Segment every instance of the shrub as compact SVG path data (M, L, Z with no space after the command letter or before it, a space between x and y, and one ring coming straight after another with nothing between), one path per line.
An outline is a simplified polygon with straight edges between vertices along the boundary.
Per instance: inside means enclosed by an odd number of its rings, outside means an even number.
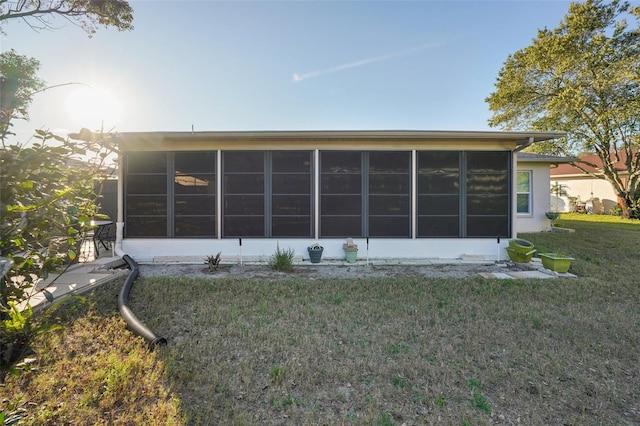
M272 256L269 262L269 266L276 271L287 272L291 272L293 269L293 258L295 253L293 249L281 250L278 243L276 251Z

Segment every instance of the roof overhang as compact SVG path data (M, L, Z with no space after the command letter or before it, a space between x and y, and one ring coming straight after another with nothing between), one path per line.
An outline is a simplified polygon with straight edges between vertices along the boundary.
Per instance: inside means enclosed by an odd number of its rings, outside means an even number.
M410 142L437 142L446 143L463 141L477 143L500 143L513 146L514 150L518 151L534 143L563 137L567 134L563 132L513 132L491 131L438 131L404 130L324 130L317 131L306 130L299 131L219 131L197 132L128 132L120 133L116 136L116 140L125 144L136 141L152 143L209 142L231 142L235 141L252 144L293 141L313 143L321 147L336 141L359 142L366 142L370 143L399 141Z
M534 163L557 164L562 164L575 162L577 159L573 157L566 157L549 155L532 153L524 152L517 152L517 161L525 163Z

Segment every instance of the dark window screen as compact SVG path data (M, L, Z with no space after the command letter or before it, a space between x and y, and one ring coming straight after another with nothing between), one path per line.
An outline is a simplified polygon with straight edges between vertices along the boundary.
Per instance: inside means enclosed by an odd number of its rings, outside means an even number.
M223 223L223 237L265 237L265 151L227 151L222 153L224 174Z
M174 157L174 237L214 237L216 233L216 152L175 152Z
M362 153L358 151L322 151L320 155L320 233L322 237L358 237L362 235Z
M312 237L312 151L272 151L271 156L271 237Z
M460 162L461 152L453 151L419 151L417 155L417 213L418 217L417 226L417 237L460 237Z
M510 162L510 152L467 152L466 201L467 206L466 225L466 237L495 237L499 236L506 237L510 236L509 224L510 210L509 194Z
M368 236L379 237L410 237L411 197L411 152L368 152L368 159L369 172L368 177L368 225L369 229Z
M126 169L124 180L125 202L125 222L124 233L125 237L168 237L167 221L168 209L168 193L167 174L168 154L164 152L129 152L124 157L124 162Z

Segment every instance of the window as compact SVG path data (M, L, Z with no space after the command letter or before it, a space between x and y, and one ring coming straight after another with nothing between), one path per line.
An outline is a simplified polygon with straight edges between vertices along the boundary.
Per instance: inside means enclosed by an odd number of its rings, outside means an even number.
M125 212L126 220L125 237L167 237L168 190L167 177L168 154L164 152L131 152L126 155L125 162L126 171L125 176Z
M460 200L461 186L460 182L461 170L461 152L451 151L447 152L422 151L417 153L417 194L418 200L417 237L457 237L461 236L460 223Z
M271 237L311 237L312 233L312 166L312 151L272 151L271 156Z
M411 229L410 220L411 215L410 202L411 172L411 152L369 152L368 160L368 236L379 237L409 237Z
M499 236L508 237L510 233L509 220L510 214L509 181L511 152L466 152L466 237L494 237Z
M320 232L322 237L360 237L364 236L385 237L409 237L411 229L411 153L407 151L396 152L380 151L367 152L355 151L322 151L320 155L321 168L320 185Z
M320 153L321 170L320 181L320 232L322 237L351 237L362 236L362 153L358 151L330 151Z
M228 151L223 153L223 168L224 172L223 189L224 210L223 237L265 237L265 151Z
M532 174L531 171L517 171L517 193L516 197L517 201L517 214L531 214L531 178Z
M223 153L224 183L223 237L312 237L312 151L228 151Z
M319 238L369 237L410 238L414 219L417 238L509 237L511 231L510 220L513 207L511 163L512 153L508 151L416 151L416 170L412 172L411 151L319 151L319 170L315 172L313 150L274 151L223 151L219 159L217 151L179 152L129 152L124 155L125 237L202 238L224 237L285 238L310 238L314 236L314 212L318 211ZM532 171L519 171L517 175L517 214L532 214ZM314 206L314 189L317 183L319 189L317 211ZM313 182L316 172L320 182ZM412 194L415 198L415 218Z
M125 177L125 218L126 222L125 233L126 237L212 237L216 235L216 216L215 212L216 200L216 152L178 152L174 153L156 152L130 152L125 155L126 170Z
M174 158L174 237L214 237L216 233L216 152L176 152Z

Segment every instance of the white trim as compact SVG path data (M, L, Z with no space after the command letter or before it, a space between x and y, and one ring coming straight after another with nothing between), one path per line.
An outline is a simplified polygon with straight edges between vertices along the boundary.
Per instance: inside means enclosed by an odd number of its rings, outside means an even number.
M314 165L314 195L313 193L314 201L314 227L313 238L316 242L319 238L319 229L320 213L319 209L320 180L319 153L319 149L315 149L313 152L314 158L313 157Z
M517 216L524 217L529 217L533 216L534 207L533 204L533 171L530 169L521 170L517 169L515 170L516 178L515 196L516 202L516 212ZM524 193L518 191L518 173L527 173L529 177L528 182L529 182L528 201L528 212L518 212L518 195Z
M216 159L216 236L219 241L222 237L222 196L221 198L222 190L222 175L221 171L222 161L221 155L223 151L219 149L215 151L217 152Z
M417 150L413 149L411 153L411 216L411 238L415 240L417 235L417 219L418 221L417 212L417 182L418 184L417 175Z

